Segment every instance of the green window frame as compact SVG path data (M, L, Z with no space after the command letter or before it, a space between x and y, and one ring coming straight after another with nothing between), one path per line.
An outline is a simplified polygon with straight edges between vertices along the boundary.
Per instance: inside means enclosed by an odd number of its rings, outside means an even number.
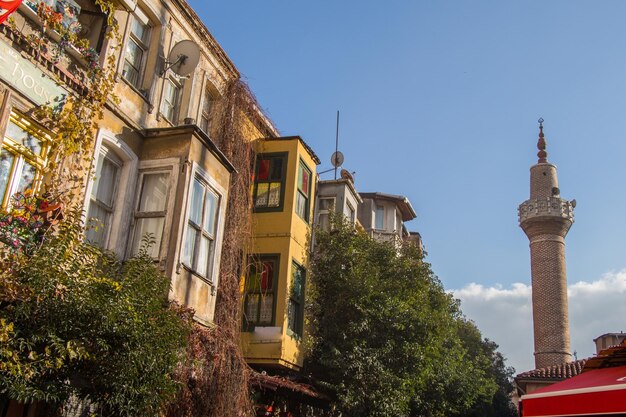
M257 155L254 178L253 199L254 212L270 212L283 210L287 167L287 153L271 153Z
M246 277L243 320L244 322L244 331L252 331L255 326L274 326L276 317L276 293L278 282L280 255L267 255L254 255L250 257Z
M306 279L306 269L294 260L292 262L292 276L288 304L288 334L297 338L302 338L304 322L304 303Z
M312 184L312 172L301 159L299 162L297 182L297 187L295 211L305 222L309 223L310 213L310 200Z

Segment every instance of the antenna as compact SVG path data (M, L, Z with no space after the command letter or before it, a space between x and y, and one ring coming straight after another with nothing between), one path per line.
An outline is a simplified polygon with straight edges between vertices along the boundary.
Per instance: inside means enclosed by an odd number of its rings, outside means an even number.
M333 159L332 163L335 168L334 173L334 178L336 181L337 177L337 167L341 165L342 162L343 164L343 155L339 153L338 149L339 137L339 110L337 110L336 127L336 147L335 152L333 155ZM341 156L341 162L338 162L338 158L340 154Z
M172 48L166 61L166 67L159 75L164 76L170 69L176 74L182 77L187 76L193 72L199 63L200 55L200 48L196 43L190 40L184 40L179 42Z

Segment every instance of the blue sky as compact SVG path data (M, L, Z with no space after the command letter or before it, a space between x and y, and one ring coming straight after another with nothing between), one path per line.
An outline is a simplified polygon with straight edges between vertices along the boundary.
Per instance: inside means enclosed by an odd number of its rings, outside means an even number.
M558 166L562 197L577 200L576 221L566 241L569 283L599 282L626 269L626 193L625 136L626 128L626 2L561 0L485 1L384 1L324 0L309 2L286 0L209 2L189 1L247 80L261 104L283 135L301 135L323 159L319 170L330 168L330 155L334 151L335 111L341 111L340 149L345 155L344 168L355 172L356 186L361 191L378 191L407 195L419 216L406 226L422 234L431 264L446 288L461 294L473 283L484 289L514 290L514 283L530 283L528 241L517 225L517 205L528 198L529 167L536 162L537 118L544 117L549 160ZM484 317L494 314L484 303L478 308L463 300L485 335L497 341L519 371L531 367L532 349L512 343L517 335L527 341L532 339L530 328L488 324ZM618 323L587 322L602 312L589 310L572 324L573 347L583 356L591 354L591 338L606 332L622 330ZM511 315L523 314L530 320L529 311L511 309Z

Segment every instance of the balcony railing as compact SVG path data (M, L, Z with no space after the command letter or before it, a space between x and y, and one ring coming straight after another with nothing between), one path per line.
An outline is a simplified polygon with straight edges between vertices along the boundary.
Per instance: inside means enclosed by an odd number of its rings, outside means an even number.
M519 222L521 223L529 219L537 217L557 217L574 221L574 206L572 202L556 197L545 197L547 198L531 199L526 201L519 206L518 210Z
M401 245L402 240L398 233L394 231L371 230L370 235L375 241L381 242L388 242L392 243L397 246Z

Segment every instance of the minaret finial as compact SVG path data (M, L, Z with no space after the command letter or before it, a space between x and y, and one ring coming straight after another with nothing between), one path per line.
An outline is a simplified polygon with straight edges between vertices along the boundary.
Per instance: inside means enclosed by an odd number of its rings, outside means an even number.
M538 158L538 163L546 163L547 161L546 142L544 138L543 127L544 118L541 118L538 120L540 132L539 133L539 137L537 145L537 149L538 147L539 151L537 154Z

